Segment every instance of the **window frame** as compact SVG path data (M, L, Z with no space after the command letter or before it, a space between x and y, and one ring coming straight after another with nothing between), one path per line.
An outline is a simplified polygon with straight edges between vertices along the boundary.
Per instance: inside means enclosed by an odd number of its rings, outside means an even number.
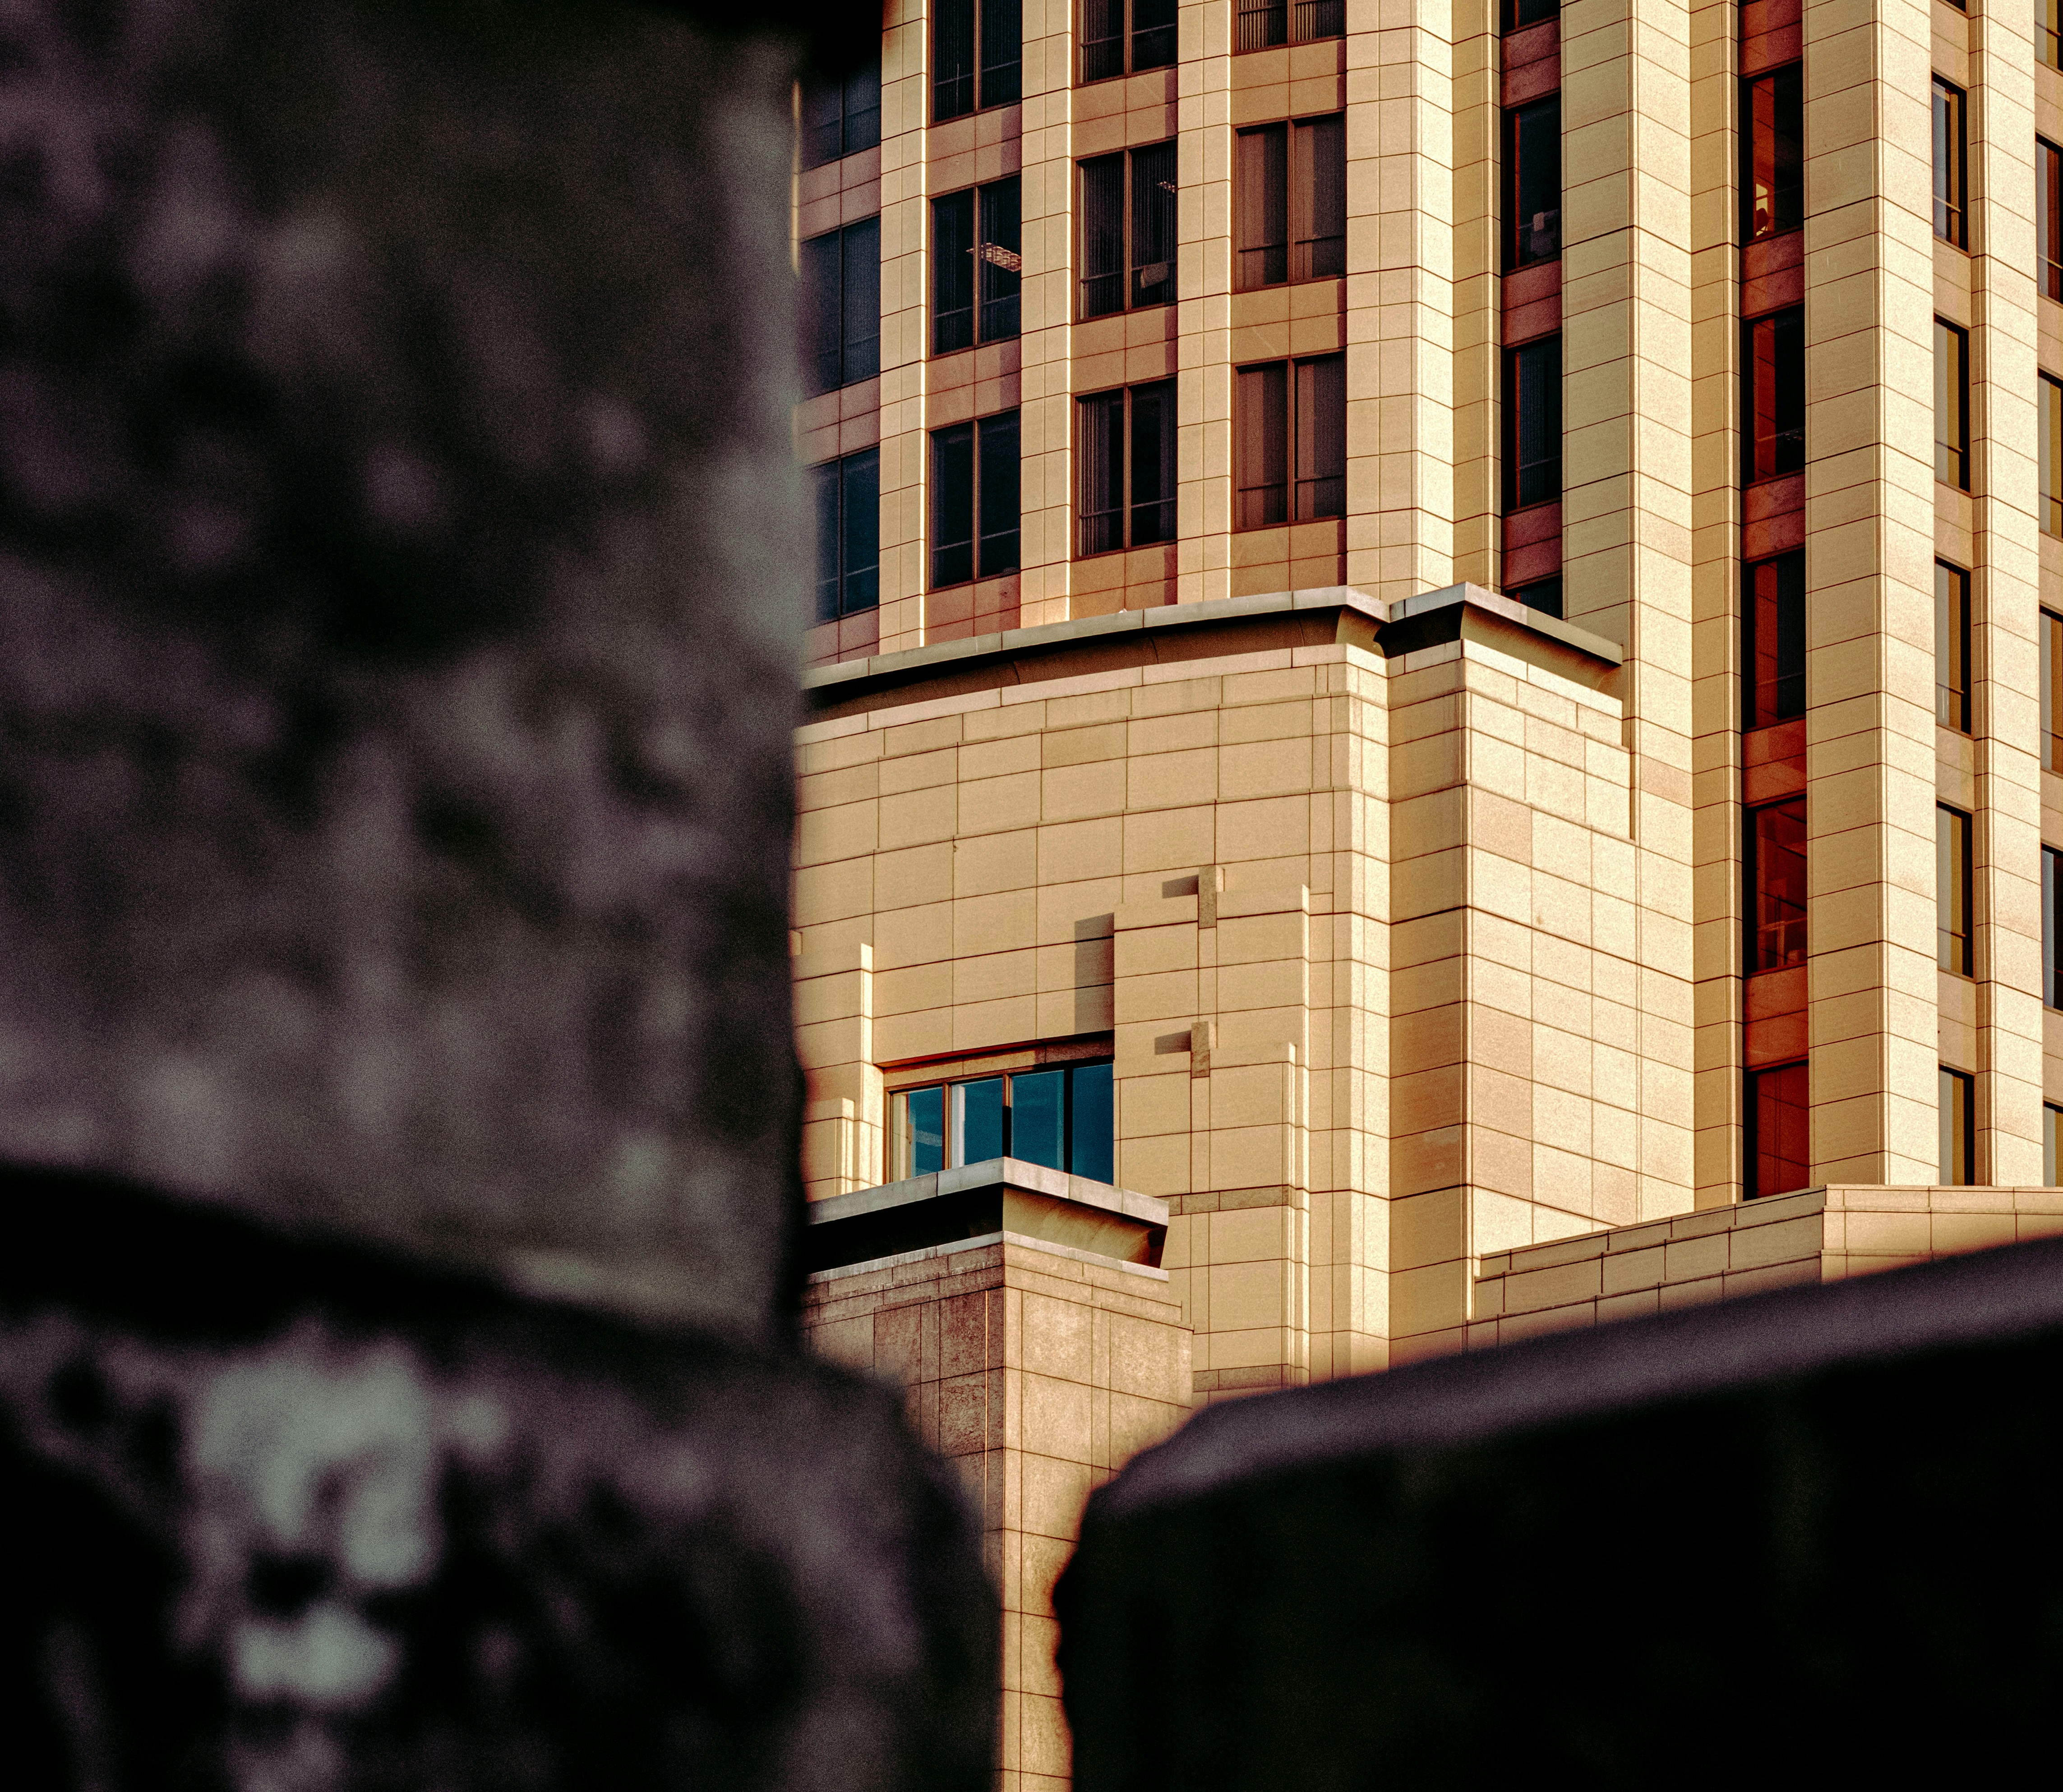
M1345 277L1346 223L1345 183L1346 148L1345 112L1336 110L1245 125L1233 135L1233 291L1241 292ZM1318 235L1317 143L1321 130L1337 127L1338 230ZM1281 135L1281 191L1273 191L1273 171L1256 177L1245 145L1265 142L1277 133ZM1279 211L1282 233L1281 241L1246 242L1248 226L1257 209L1267 215L1269 228ZM1283 274L1273 278L1264 271L1259 279L1251 277L1249 257L1271 255L1280 253ZM1257 177L1270 183L1257 203L1253 185ZM1303 237L1297 235L1300 212L1310 219L1311 228ZM1320 255L1320 245L1335 244L1338 251Z
M1973 679L1972 665L1971 573L1939 558L1936 560L1936 679L1937 725L1967 736L1973 733ZM1951 675L1944 679L1943 668L1944 656L1951 664Z
M2063 851L2045 845L2041 849L2041 939L2043 967L2042 1004L2045 1007L2063 1010Z
M1079 160L1076 164L1077 275L1075 284L1077 322L1172 304L1178 296L1179 254L1179 153L1176 139L1168 139ZM1107 169L1114 163L1120 168L1118 207L1119 263L1117 273L1089 273L1091 210L1088 189L1092 171ZM1173 183L1156 182L1168 191L1159 227L1166 231L1168 255L1148 263L1138 260L1140 223L1139 159L1144 155L1164 151L1175 177ZM1091 310L1088 290L1092 281L1113 279L1120 279L1122 296L1117 305ZM1159 281L1142 283L1138 276L1157 266L1166 270ZM1143 283L1161 288L1160 296L1144 299L1136 296Z
M1976 1092L1974 1075L1944 1065L1939 1067L1940 1144L1939 1187L1966 1187L1977 1186L1976 1140Z
M1121 23L1115 35L1092 40L1089 34L1089 8L1093 0L1079 0L1077 15L1077 85L1085 86L1176 65L1179 57L1179 6L1176 0L1154 0L1168 9L1170 20L1164 25L1141 27L1136 22L1141 0L1106 0L1117 12ZM1119 46L1118 67L1105 74L1092 74L1088 72L1091 42L1100 43L1116 42ZM1140 38L1167 33L1167 53L1164 59L1143 62L1137 58Z
M802 308L806 323L816 319L810 349L805 359L806 396L818 396L879 376L881 338L879 256L879 215L855 220L803 241L798 257L805 271ZM819 310L826 295L820 290L821 273L810 273L813 250L834 239L838 246L836 286L839 377L830 384L808 384L820 376L825 356L825 332ZM863 256L855 262L848 247L858 232L865 235L873 243L874 329L869 336L855 337L851 329L852 265L865 266ZM855 344L871 346L871 366L856 372L852 364Z
M1936 238L1967 251L1968 248L1967 95L1964 89L1935 74L1931 89L1932 205L1932 232Z
M2046 372L2038 373L2039 435L2037 464L2040 532L2053 537L2063 537L2063 383Z
M1019 571L1022 565L1022 464L1019 409L1014 408L939 427L929 432L931 484L931 537L927 557L927 591L951 590ZM971 449L968 480L971 535L946 544L942 539L943 472L939 464L944 439L968 431ZM1006 425L1012 444L1011 460L1017 469L1013 524L1008 530L986 530L985 496L988 488L987 458L996 451L987 444L1000 441ZM969 551L970 573L964 578L940 578L939 556L964 547ZM987 542L1014 536L1017 548L1006 564L991 565L983 554Z
M1743 809L1743 978L1799 968L1807 963L1809 954L1809 813L1804 796L1792 797ZM1779 914L1773 921L1764 921L1764 854L1761 825L1764 818L1794 812L1798 826L1798 898L1796 918ZM1765 938L1772 929L1783 930L1775 955L1765 958ZM1788 929L1796 928L1795 948Z
M1803 472L1806 465L1804 307L1793 305L1742 321L1742 483L1744 487ZM1794 427L1773 427L1766 437L1759 431L1761 394L1760 375L1767 368L1771 425L1780 425L1795 400L1797 420ZM1794 353L1797 362L1794 377L1786 377L1786 356ZM1765 357L1758 345L1759 332L1768 331L1769 352ZM1787 441L1795 448L1795 462L1785 464ZM1787 336L1796 340L1787 347Z
M2063 148L2038 135L2037 138L2037 195L2036 218L2037 230L2037 281L2038 291L2053 300L2063 301Z
M813 481L828 472L837 503L833 534L837 544L836 591L832 608L826 614L824 601L824 540L822 493L820 484L813 507L817 520L817 575L814 583L815 623L819 625L879 607L879 445L815 464L806 471ZM848 551L852 548L853 524L847 511L851 504L853 475L866 472L870 466L872 472L871 524L874 547L873 561L863 575L847 564ZM871 579L871 591L859 601L848 601L848 582L858 575Z
M2043 1135L2044 1153L2044 1185L2051 1187L2058 1187L2057 1168L2059 1131L2063 1131L2063 1107L2045 1102Z
M935 125L1023 100L1023 40L1021 0L931 0L930 99L931 121ZM955 22L964 12L971 61L965 74L945 74L946 53L940 39L949 22ZM991 58L991 22L999 41L1007 34L1002 19L1014 19L1015 54L1007 59ZM940 94L948 81L956 83L963 80L969 84L970 103L947 110L941 106Z
M1171 542L1176 539L1176 379L1170 378L1077 396L1075 408L1077 479L1076 558L1084 559ZM1124 496L1116 507L1092 509L1088 484L1092 460L1088 448L1090 407L1106 405L1112 399L1118 400L1120 445L1118 482ZM1163 407L1159 429L1164 496L1143 502L1137 495L1138 399L1148 395L1160 400ZM1110 546L1091 548L1088 539L1092 520L1116 514L1119 540ZM1166 530L1142 540L1136 538L1138 513L1148 503L1164 513L1160 520Z
M1767 241L1803 226L1804 211L1804 119L1802 62L1796 62L1739 79L1740 233L1743 245ZM1758 165L1761 145L1756 114L1759 95L1766 91L1769 98L1769 223L1766 228L1757 228ZM1784 119L1780 115L1787 105L1795 108L1793 179L1782 183Z
M2063 614L2038 605L2038 631L2041 764L2042 770L2063 773Z
M1934 318L1935 381L1935 480L1964 492L1972 492L1971 404L1968 331L1938 315ZM1945 403L1949 411L1952 434L1944 436L1943 410Z
M1800 1059L1784 1063L1748 1068L1743 1075L1743 1199L1769 1199L1811 1186L1810 1128L1811 1119L1809 1060ZM1781 1089L1778 1079L1803 1087L1805 1099L1782 1104L1803 1116L1804 1153L1801 1158L1787 1160L1801 1163L1804 1179L1788 1187L1765 1188L1760 1186L1763 1126L1760 1096L1765 1086ZM1771 1154L1771 1162L1786 1161Z
M954 1126L953 1089L994 1081L1002 1082L1002 1156L1014 1157L1014 1079L1062 1073L1063 1105L1060 1127L1066 1163L1044 1167L1115 1187L1116 1149L1113 1059L1106 1046L1101 1050L1006 1069L968 1071L909 1079L887 1091L887 1180L892 1182L935 1171L916 1169L910 1118L910 1097L935 1089L943 1091L939 1170L959 1168L967 1161L962 1152L964 1128ZM1110 1177L1096 1177L1074 1167L1076 1083L1075 1072L1100 1068L1113 1072L1106 1087L1112 1123L1108 1146Z
M1936 854L1937 970L1973 979L1976 974L1977 920L1973 816L1950 805L1937 803ZM1960 910L1960 930L1953 923Z
M1545 264L1562 259L1561 224L1562 174L1559 89L1531 101L1504 109L1502 115L1505 208L1504 254L1506 272ZM1528 237L1546 234L1524 223L1519 193L1528 171L1528 159L1521 154L1522 128L1525 120L1551 112L1554 124L1551 137L1554 204L1550 213L1535 211L1534 216L1552 215L1551 249L1528 244Z
M1342 519L1345 513L1346 460L1345 449L1345 352L1341 350L1321 356L1281 358L1234 368L1234 532ZM1251 483L1246 481L1248 430L1245 421L1257 389L1248 376L1265 376L1281 369L1283 379L1283 516L1273 520L1248 520L1247 493L1275 490L1273 482ZM1305 436L1302 413L1307 400L1304 370L1313 370L1310 387L1315 391L1319 368L1337 368L1341 412L1339 419L1339 472L1305 473L1300 457ZM1337 480L1339 508L1301 512L1304 490ZM1322 417L1313 425L1313 433L1323 424Z
M1500 449L1502 513L1510 516L1545 504L1560 503L1562 495L1563 408L1562 400L1562 335L1558 331L1506 348L1502 352ZM1529 464L1552 468L1551 492L1526 498L1526 471L1519 456L1527 420L1521 401L1523 360L1534 355L1551 358L1551 367L1545 384L1550 420L1543 432L1553 442L1553 452Z
M1800 719L1806 711L1805 617L1805 565L1803 548L1745 563L1742 575L1742 726L1744 733ZM1759 677L1759 657L1762 651L1761 599L1758 576L1767 572L1779 581L1774 602L1779 632L1775 661L1778 669L1774 677L1766 681ZM1785 709L1784 694L1773 698L1771 713L1764 719L1761 694L1765 683L1779 688L1795 679L1796 707ZM1790 629L1785 629L1783 613L1788 597L1781 585L1788 573L1794 584L1796 614ZM1784 672L1785 634L1791 633L1798 661L1796 672Z
M802 168L806 171L878 147L880 142L881 88L881 60L878 42L871 59L843 78L821 77L801 80L798 102L799 149ZM810 115L813 94L819 96L834 90L838 98L838 147L832 154L814 155L810 135L813 127L821 132L823 124L812 126ZM855 109L851 104L856 83L863 94L871 92L872 105ZM864 119L871 113L871 125L853 130L855 117Z
M1345 35L1345 0L1236 0L1234 9L1234 54L1250 54L1293 44L1325 41ZM1249 20L1269 18L1281 16L1283 35L1275 37L1266 25L1249 27Z
M1021 336L1022 231L1021 175L1013 175L935 196L932 200L931 356L935 357ZM970 274L967 340L947 346L940 341L943 319L960 315L960 307L948 311L943 303L947 257L964 253L974 258ZM966 203L970 240L964 250L946 243L945 209ZM1012 195L1016 245L994 241L995 211L1005 193ZM990 329L991 313L1008 306L1009 327ZM1007 293L991 294L987 287L1006 279L1013 283Z

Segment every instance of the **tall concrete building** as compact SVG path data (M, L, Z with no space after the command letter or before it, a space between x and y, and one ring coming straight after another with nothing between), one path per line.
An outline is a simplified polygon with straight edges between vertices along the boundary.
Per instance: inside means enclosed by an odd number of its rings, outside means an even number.
M1007 1608L1005 1777L1065 1774L1043 1601L1088 1484L1200 1402L1603 1318L2051 1231L2063 1050L2057 848L2063 840L2063 93L2056 17L1981 0L910 0L891 6L878 71L802 95L794 227L810 330L796 440L816 492L819 570L794 916L820 1341L907 1380L915 1411L986 1500Z

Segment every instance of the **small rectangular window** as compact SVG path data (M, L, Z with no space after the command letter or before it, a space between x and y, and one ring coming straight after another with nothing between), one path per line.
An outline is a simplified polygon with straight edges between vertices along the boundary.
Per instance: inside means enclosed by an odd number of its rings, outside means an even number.
M2043 1113L2044 1185L2051 1187L2057 1187L2057 1149L2059 1126L2063 1124L2063 1107L2045 1103Z
M2063 1008L2063 853L2045 846L2041 850L2041 894L2042 1001L2049 1007Z
M1806 961L1808 909L1806 805L1803 798L1751 810L1747 816L1745 878L1747 897L1747 972L1750 974L1804 964Z
M1345 264L1345 135L1344 114L1242 131L1235 141L1236 285L1240 290L1344 275Z
M1973 882L1971 819L1967 814L1944 806L1937 806L1937 965L1940 969L1964 976L1973 975Z
M1343 36L1345 30L1345 0L1237 0L1237 50L1242 53L1292 42L1303 42Z
M1236 393L1236 468L1238 528L1244 529L1344 516L1345 483L1345 356L1335 355L1293 363L1281 362L1238 369Z
M1750 565L1743 574L1743 728L1753 729L1796 717L1806 713L1805 563L1802 551Z
M879 45L872 55L861 67L842 77L817 77L802 82L800 99L802 167L809 169L879 145L880 139L881 88Z
M1971 639L1968 573L1938 561L1935 565L1937 724L1966 734L1971 733Z
M1140 307L1170 303L1176 297L1176 146L1172 140L1081 163L1080 315L1085 319Z
M933 110L935 122L943 122L979 109L1015 102L1022 97L1021 0L933 0Z
M2044 770L2063 773L2063 709L2059 709L2058 699L2063 697L2063 617L2045 609L2039 612L2039 692L2041 766Z
M1962 90L1937 77L1932 82L1932 170L1934 235L1953 245L1967 248L1966 207L1967 184L1966 100Z
M932 520L931 584L934 589L997 576L1019 566L1019 413L1014 411L932 432Z
M1940 1070L1940 1186L1972 1186L1976 1179L1974 1079L1970 1075L1942 1066Z
M1504 0L1502 30L1507 33L1524 29L1558 17L1559 0Z
M1743 483L1801 472L1804 465L1805 392L1803 310L1801 307L1751 320L1743 323Z
M1763 1198L1803 1189L1810 1184L1808 1065L1802 1062L1747 1073L1745 1103L1747 1199Z
M1803 223L1804 120L1802 64L1795 64L1743 82L1741 130L1743 241L1757 242L1799 227Z
M2040 525L2044 533L2063 538L2063 385L2045 373L2038 376L2040 400L2038 467Z
M1087 83L1174 65L1176 60L1177 0L1082 0L1081 81Z
M898 1091L890 1103L890 1179L897 1180L1006 1156L1108 1184L1112 1179L1114 1156L1112 1067L1108 1061L1072 1063L999 1075L952 1081Z
M1172 380L1084 398L1078 402L1077 466L1080 481L1080 555L1090 555L1172 540L1176 532L1176 382Z
M2037 226L2037 279L2041 293L2052 299L2063 300L2063 150L2044 139L2037 139L2036 151L2037 185L2036 216Z
M1936 479L1965 492L1970 488L1969 446L1969 388L1968 335L1962 329L1936 317L1934 332L1935 356Z
M1505 509L1514 511L1539 504L1558 501L1562 494L1562 405L1561 340L1554 335L1506 351L1504 374L1503 476Z
M875 377L879 374L880 325L879 217L863 219L802 243L800 251L801 315L805 341L803 369L807 389L814 395Z
M878 605L879 599L879 451L872 448L810 469L809 476L814 488L817 547L816 620L820 623Z
M933 353L942 354L1019 335L1021 268L1020 178L1014 175L999 182L937 198L933 203Z
M1507 259L1513 269L1560 257L1560 216L1562 188L1560 97L1558 91L1530 104L1511 109L1506 114L1506 199L1508 227Z

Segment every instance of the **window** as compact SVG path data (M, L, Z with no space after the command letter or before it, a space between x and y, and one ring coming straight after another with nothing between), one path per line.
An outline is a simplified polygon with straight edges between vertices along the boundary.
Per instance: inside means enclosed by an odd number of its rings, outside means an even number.
M1296 362L1281 362L1238 369L1236 399L1237 528L1248 528L1345 515L1345 356L1337 355Z
M1176 382L1171 380L1082 399L1078 404L1080 552L1083 556L1172 540L1176 534Z
M1513 109L1506 114L1506 205L1509 221L1508 265L1516 269L1560 255L1561 143L1559 91L1531 104Z
M1802 64L1795 64L1742 82L1741 181L1743 242L1757 242L1800 227L1803 221L1803 132Z
M1506 0L1502 29L1506 33L1518 30L1558 17L1559 0Z
M879 371L879 260L878 218L870 218L806 241L801 246L802 310L806 339L803 373L810 393L819 393L877 376Z
M1804 1062L1751 1072L1747 1078L1746 1121L1747 1198L1755 1199L1793 1191L1809 1185L1809 1067Z
M1503 470L1505 508L1509 511L1560 500L1561 493L1562 415L1560 338L1555 335L1507 351L1505 356Z
M1517 588L1507 594L1533 610L1558 618L1563 616L1562 582L1559 575Z
M2042 769L2063 773L2063 713L2058 713L2057 697L2063 693L2063 617L2045 609L2039 613L2040 640L2040 718Z
M1963 90L1936 77L1932 82L1933 234L1952 244L1967 248L1965 96Z
M1802 308L1794 308L1743 323L1743 483L1797 472L1804 466L1804 321Z
M1940 1070L1940 1183L1941 1186L1971 1186L1976 1179L1974 1078L1942 1066Z
M2063 954L2063 853L2045 846L2041 851L2042 1001L2049 1007L2063 1008L2063 963L2059 963L2059 954Z
M1969 408L1968 338L1964 331L1936 317L1935 323L1935 407L1936 427L1935 476L1937 480L1965 491L1969 489Z
M2044 1185L2053 1187L2058 1186L2057 1171L2058 1124L2063 1123L2063 1109L2051 1104L2045 1104L2043 1113Z
M2037 0L2035 12L2035 30L2038 57L2046 66L2063 70L2063 44L2059 38L2059 24L2063 24L2063 0Z
M2040 420L2041 437L2038 453L2039 511L2041 530L2052 536L2063 536L2063 384L2045 374L2039 376Z
M2037 278L2041 293L2053 299L2063 300L2063 151L2044 139L2037 139L2036 162L2038 187L2036 211L2037 229Z
M931 585L935 589L996 576L1019 566L1019 413L1014 411L932 432L933 526Z
M1937 724L1966 734L1971 733L1971 642L1968 573L1938 561L1935 567Z
M1805 564L1802 551L1747 567L1743 577L1743 729L1753 729L1802 716L1805 711Z
M1020 99L1022 62L1020 0L935 0L933 60L934 119L939 123L983 108L1014 102Z
M810 468L817 544L816 621L821 623L852 613L875 607L879 601L879 451L877 448Z
M1081 81L1085 83L1174 65L1177 58L1177 0L1082 0Z
M1088 319L1139 307L1169 303L1176 298L1176 145L1172 141L1099 158L1081 163L1081 316Z
M1344 275L1345 269L1345 135L1343 114L1259 127L1237 134L1236 172L1237 289L1250 290L1273 284Z
M1069 1064L1001 1075L939 1083L895 1093L890 1105L892 1180L1007 1155L1108 1184L1113 1175L1112 1066L1107 1062Z
M1238 0L1237 50L1243 52L1292 42L1301 42L1342 36L1345 26L1345 0Z
M1804 964L1807 954L1806 806L1804 798L1750 810L1747 818L1745 876L1748 897L1747 974Z
M1973 974L1972 911L1974 905L1970 817L1945 806L1937 806L1937 967L1966 977Z
M1011 176L1003 181L947 195L933 201L933 353L942 354L1019 335L1021 256L1019 177Z
M803 82L800 101L802 167L809 169L879 145L880 139L880 62L878 49L865 66L842 78L819 78Z

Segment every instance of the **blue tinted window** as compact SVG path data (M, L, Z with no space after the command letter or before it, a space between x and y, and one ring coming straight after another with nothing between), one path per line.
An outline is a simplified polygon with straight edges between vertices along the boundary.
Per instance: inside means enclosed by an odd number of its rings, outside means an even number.
M1024 1161L1060 1170L1066 1169L1064 1112L1067 1072L1058 1070L1013 1077L1011 1155Z
M1078 1066L1068 1071L1071 1086L1070 1159L1068 1167L1073 1174L1105 1183L1113 1182L1113 1132L1112 1067L1108 1063Z
M911 1145L910 1172L912 1175L934 1172L945 1167L944 1087L935 1087L911 1091L907 1099Z
M1004 1119L1003 1080L999 1077L953 1085L955 1143L955 1163L963 1164L984 1161L1004 1155L1003 1123Z

